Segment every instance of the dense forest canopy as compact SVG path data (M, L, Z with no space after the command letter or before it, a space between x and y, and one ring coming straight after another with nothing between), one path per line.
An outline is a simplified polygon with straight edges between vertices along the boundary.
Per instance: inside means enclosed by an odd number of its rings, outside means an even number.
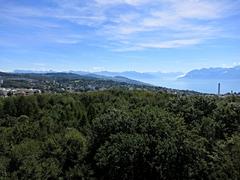
M240 97L234 96L225 97L207 96L193 96L175 95L161 92L135 91L117 89L98 92L53 94L0 98L0 179L117 179L121 180L128 179L228 179L240 179Z

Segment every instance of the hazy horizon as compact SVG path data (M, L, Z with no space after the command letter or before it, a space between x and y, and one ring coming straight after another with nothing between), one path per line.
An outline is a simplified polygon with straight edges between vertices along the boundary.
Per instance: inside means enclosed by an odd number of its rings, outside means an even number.
M94 76L99 78L110 77L119 77L119 76L145 83L157 86L170 88L182 90L192 90L205 93L217 93L217 87L220 82L222 86L221 91L223 93L235 92L239 92L240 76L239 77L240 71L240 66L236 66L229 68L221 68L199 69L191 71L186 73L178 72L162 73L164 72L147 72L125 71L121 72L101 71L97 72L81 71L54 71L50 70L48 71L44 71L20 70L20 69L13 71L16 73L56 73L60 72L69 73L69 72L84 76L92 76L87 73L94 73Z
M0 69L1 72L13 73L17 71L25 71L42 72L75 72L87 72L91 73L106 72L115 72L119 73L126 72L130 72L147 73L180 73L185 74L194 70L210 69L219 68L225 68L227 69L232 68L239 67L240 65L236 65L232 66L226 66L218 67L220 66L212 67L202 67L194 69L192 69L188 71L160 71L162 70L156 71L136 71L132 70L116 71L106 70L108 69L97 70L93 71L95 70L88 71L90 70L76 69L77 70L69 69L62 70L52 69L20 69L20 68L7 71L2 70Z

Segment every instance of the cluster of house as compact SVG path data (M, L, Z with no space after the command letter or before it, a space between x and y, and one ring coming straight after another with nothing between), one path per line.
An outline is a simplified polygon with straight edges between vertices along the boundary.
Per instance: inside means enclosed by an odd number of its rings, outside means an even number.
M17 96L26 96L36 94L40 94L41 92L41 90L37 89L29 89L13 88L0 88L0 96L1 96L5 97L14 95Z

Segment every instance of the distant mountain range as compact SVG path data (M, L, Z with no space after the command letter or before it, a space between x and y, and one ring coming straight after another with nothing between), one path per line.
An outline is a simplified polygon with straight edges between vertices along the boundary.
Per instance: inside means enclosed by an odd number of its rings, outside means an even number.
M127 77L121 76L106 76L98 74L88 72L78 71L61 72L51 71L41 71L23 70L16 70L11 74L14 75L21 75L21 74L25 75L29 75L36 76L40 75L49 77L54 76L54 77L63 76L69 78L93 78L103 80L109 80L113 81L126 83L130 84L141 85L150 85L150 84L131 79Z
M187 79L185 80L192 79L207 79L207 80L211 79L228 80L240 80L240 66L235 66L237 67L227 68L205 68L197 70L193 70L189 72L184 76L178 79Z
M42 71L30 70L14 70L13 73L20 74L28 74L32 73L33 75L33 73L40 74L52 73L56 73L57 71L50 70L46 71Z
M229 80L239 80L240 78L240 66L235 66L237 67L227 68L210 68L196 69L189 72L185 74L181 72L172 72L168 73L158 72L143 72L145 73L133 71L116 72L104 71L97 72L77 71L69 71L64 73L71 73L80 75L110 80L120 81L122 82L139 81L151 84L159 85L162 82L170 82L175 81L200 79L205 80L203 79L210 80L208 79ZM57 73L53 71L52 70L48 71L41 71L21 70L15 70L14 73ZM135 83L137 82L132 82Z
M185 74L180 72L165 73L161 72L138 72L134 71L116 72L103 71L97 72L75 71L71 71L61 72L62 73L67 73L67 76L74 76L78 75L87 78L96 78L100 80L108 80L122 83L126 83L138 85L153 85L156 87L165 87L173 89L190 90L207 93L217 93L216 88L218 83L221 83L221 92L225 93L233 91L236 92L240 92L240 66L229 68L219 68L221 67L211 68L195 69ZM59 72L49 71L42 71L20 70L15 70L13 74L54 74ZM3 74L0 73L0 77L5 75Z
M162 73L164 72L146 72L142 73L142 72L131 71L117 72L103 71L97 72L77 71L67 71L67 73L71 73L85 76L89 76L99 78L107 78L107 79L111 78L115 78L119 79L126 78L139 81L150 83L157 81L164 80L175 80L180 76L184 75L184 73L178 72ZM22 74L23 73L41 73L39 74L46 73L56 73L56 71L51 71L53 70L47 71L42 71L22 70L15 70L14 73Z
M18 70L13 73L0 72L0 79L4 81L2 81L1 87L6 88L28 88L39 89L45 92L64 92L69 90L74 92L91 91L109 89L115 88L134 89L138 89L156 91L162 91L176 94L176 93L192 95L193 94L199 94L198 92L189 90L180 90L172 88L168 88L160 86L156 86L121 76L108 76L100 75L92 73L86 73L82 75L71 72L60 72L38 71ZM112 75L121 75L117 73Z

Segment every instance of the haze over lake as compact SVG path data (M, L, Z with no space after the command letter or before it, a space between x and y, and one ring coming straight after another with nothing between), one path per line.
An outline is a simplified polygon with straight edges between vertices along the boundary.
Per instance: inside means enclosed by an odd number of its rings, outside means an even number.
M166 80L168 81L160 80L162 81L157 80L153 80L151 83L155 85L167 87L176 89L187 90L192 90L205 93L212 93L216 94L217 93L217 89L218 83L221 83L221 93L227 93L232 91L235 92L239 92L240 90L240 80L213 80L200 79L196 80Z
M102 78L117 78L121 77L128 78L131 80L135 80L149 84L169 88L184 90L192 90L204 93L211 93L216 94L217 92L218 83L222 84L221 85L221 93L240 92L240 66L233 66L235 67L223 68L218 67L212 68L194 69L186 73L178 72L148 72L126 71L121 72L105 71L92 72L86 71L64 71L64 72L87 76ZM14 73L18 73L22 74L27 73L57 73L51 70L45 71L20 70L14 70Z

